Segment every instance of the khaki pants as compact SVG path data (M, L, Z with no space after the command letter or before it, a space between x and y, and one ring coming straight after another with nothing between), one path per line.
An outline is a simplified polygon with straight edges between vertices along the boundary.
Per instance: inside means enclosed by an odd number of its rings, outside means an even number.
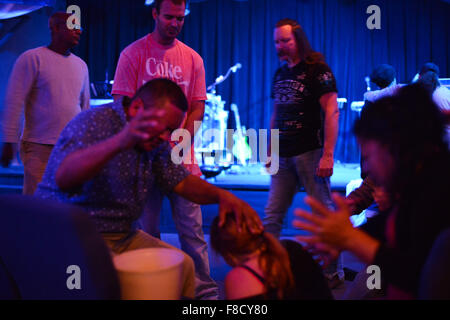
M183 253L184 257L182 269L182 277L183 281L182 290L182 296L186 298L193 299L195 295L195 270L192 258L182 251L140 230L138 230L129 234L119 233L103 233L102 235L106 243L112 252L113 256L124 252L138 249L159 247L173 249Z
M21 141L19 151L21 160L24 166L24 177L23 194L29 195L33 195L38 185L41 181L47 165L48 160L54 146L52 145L42 144L24 141Z

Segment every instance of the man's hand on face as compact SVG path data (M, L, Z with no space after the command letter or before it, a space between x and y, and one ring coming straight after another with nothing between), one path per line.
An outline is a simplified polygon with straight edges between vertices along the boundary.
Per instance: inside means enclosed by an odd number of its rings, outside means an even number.
M130 149L137 145L138 143L146 141L160 135L165 129L165 124L162 120L165 114L165 111L160 109L155 108L148 110L139 110L134 118L132 118L122 130L119 134L120 148L122 150Z
M230 193L230 192L223 190L220 196L219 203L219 226L223 226L225 222L227 213L233 213L235 217L238 228L241 228L242 224L241 221L245 220L249 228L252 233L257 234L261 233L264 230L261 220L256 212L249 204Z

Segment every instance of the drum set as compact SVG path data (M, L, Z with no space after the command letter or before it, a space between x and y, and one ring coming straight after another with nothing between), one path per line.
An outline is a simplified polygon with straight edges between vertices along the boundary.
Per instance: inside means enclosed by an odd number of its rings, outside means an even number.
M227 137L227 126L229 115L229 111L225 110L226 101L222 100L221 96L216 94L215 87L227 79L231 73L242 67L240 62L229 69L225 76L220 75L213 84L208 87L207 99L205 106L204 117L200 127L195 135L194 142L195 155L203 175L207 178L215 177L223 171L230 168L234 163L234 158L231 150L227 144L230 137Z
M204 117L201 126L196 134L194 142L195 149L199 156L203 163L211 160L203 159L203 157L214 153L214 155L220 152L226 152L226 135L229 112L225 110L225 101L222 100L220 96L213 93L207 93L207 97L208 99L205 104L205 108ZM220 159L222 161L226 160L226 156L224 153Z

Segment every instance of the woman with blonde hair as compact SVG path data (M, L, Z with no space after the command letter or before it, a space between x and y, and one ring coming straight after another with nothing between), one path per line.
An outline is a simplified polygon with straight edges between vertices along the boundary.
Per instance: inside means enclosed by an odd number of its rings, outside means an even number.
M319 266L310 255L299 243L288 240L279 241L272 235L266 232L255 234L251 232L244 221L238 226L235 219L232 215L228 215L224 224L219 227L219 220L217 216L212 223L210 236L212 248L223 257L228 264L234 268L227 275L225 279L225 294L227 299L269 299L273 300L290 299L332 299L331 293Z

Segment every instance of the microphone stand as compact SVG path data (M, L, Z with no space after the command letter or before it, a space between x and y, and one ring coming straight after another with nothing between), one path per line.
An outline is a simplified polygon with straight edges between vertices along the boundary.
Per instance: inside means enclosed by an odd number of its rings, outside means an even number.
M241 68L241 65L239 63L229 68L225 76L221 75L218 77L216 79L214 83L207 87L207 91L209 91L214 94L216 93L215 87L219 84L223 82L230 76L231 72L235 73L237 70L237 69Z

